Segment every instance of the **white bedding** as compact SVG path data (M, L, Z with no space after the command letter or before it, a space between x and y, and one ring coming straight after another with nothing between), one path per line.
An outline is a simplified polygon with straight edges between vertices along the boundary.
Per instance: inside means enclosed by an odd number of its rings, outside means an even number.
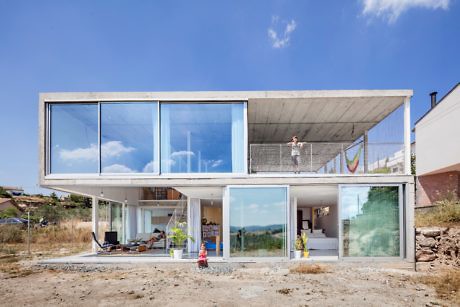
M321 237L317 238L312 238L310 237L307 242L307 247L308 249L317 250L333 250L338 249L338 239L336 238Z

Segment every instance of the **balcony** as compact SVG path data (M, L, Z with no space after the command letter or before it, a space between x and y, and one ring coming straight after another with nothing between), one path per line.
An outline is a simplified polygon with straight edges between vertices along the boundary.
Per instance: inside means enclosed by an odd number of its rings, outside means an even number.
M305 143L301 149L298 171L302 173L323 174L346 174L350 175L367 174L404 174L404 143L365 143L361 141L353 144L347 143L323 143L319 142ZM292 173L297 170L291 157L291 147L286 144L250 144L249 163L249 171L251 174L262 173Z

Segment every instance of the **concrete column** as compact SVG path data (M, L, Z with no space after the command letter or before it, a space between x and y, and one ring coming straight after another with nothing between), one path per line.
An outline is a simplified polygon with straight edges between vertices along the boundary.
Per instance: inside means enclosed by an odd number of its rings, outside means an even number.
M195 239L195 243L190 240L192 239L188 239L187 245L187 249L189 253L198 253L200 248L201 242L201 200L198 198L187 198L187 233Z
M125 212L126 204L124 203L122 203L122 218L121 233L122 233L121 237L122 243L126 243L126 231L125 227L126 221L126 216Z
M98 198L94 196L92 198L92 232L94 232L96 236L96 237L99 241L98 234L98 230L99 214L98 210L99 212ZM97 244L93 239L92 246L92 250L93 252L97 252L98 245Z
M364 167L364 173L368 173L368 133L367 129L364 133L364 157L363 161Z
M415 252L414 232L415 222L414 201L415 203L415 192L414 183L406 184L405 193L404 198L405 196L405 216L406 220L405 222L406 226L405 229L406 247L405 245L406 257L407 262L414 262Z
M404 103L404 171L406 175L410 175L411 173L411 154L410 150L411 146L411 140L410 121L410 97L406 97Z

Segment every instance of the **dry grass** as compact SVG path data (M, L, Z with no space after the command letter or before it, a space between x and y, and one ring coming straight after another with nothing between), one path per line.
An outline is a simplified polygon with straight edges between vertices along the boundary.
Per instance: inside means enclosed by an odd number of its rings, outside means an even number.
M434 287L439 298L449 300L457 304L460 304L460 270L453 269L453 270L446 271L435 275L429 275L421 277L417 280L429 286Z
M23 242L23 230L19 227L21 226L13 225L0 225L0 243L18 243Z
M40 244L43 243L59 243L57 242L66 243L88 243L92 241L91 234L91 228L86 228L74 227L69 224L63 224L58 226L50 226L38 229L33 232L32 242Z
M460 225L460 200L442 200L444 201L437 202L435 207L422 212L416 212L416 216L415 223L417 227L432 226L443 226L447 227L456 226Z
M300 264L300 265L290 268L290 273L305 274L317 274L326 273L328 272L327 267L321 265L315 264Z

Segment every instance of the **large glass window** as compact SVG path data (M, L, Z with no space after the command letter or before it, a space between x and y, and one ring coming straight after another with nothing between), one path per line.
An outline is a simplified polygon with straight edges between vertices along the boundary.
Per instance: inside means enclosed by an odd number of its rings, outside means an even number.
M123 232L122 223L122 204L118 203L112 203L111 206L111 212L110 231L116 231L117 233L117 240L120 242L124 241L123 240L123 235L122 230Z
M98 104L80 104L53 104L49 106L50 110L50 173L98 173Z
M287 257L286 247L287 225L287 187L252 187L250 188L229 188L230 226L230 257Z
M213 173L217 172L230 173L244 173L244 122L243 118L244 108L244 103L223 104L209 103L196 103L190 104L176 103L174 104L161 104L161 172L166 173Z
M348 186L341 189L341 204L342 251L344 257L383 256L392 257L400 255L400 235L399 212L399 190L398 186Z
M158 142L156 133L157 129L158 106L157 103L101 103L101 173L158 173L158 160L156 156Z

